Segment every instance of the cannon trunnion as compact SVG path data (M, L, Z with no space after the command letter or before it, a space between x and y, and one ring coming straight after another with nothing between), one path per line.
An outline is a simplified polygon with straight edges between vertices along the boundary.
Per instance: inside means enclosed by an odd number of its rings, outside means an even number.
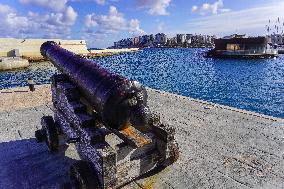
M72 76L73 72L68 73L64 68L69 66L66 64L62 70L63 74L57 74L52 77L52 82L51 86L52 94L52 100L54 108L54 116L44 116L41 122L42 128L35 133L38 142L45 142L51 152L55 153L59 150L59 146L62 142L69 143L74 143L81 160L70 167L71 188L82 188L86 189L101 188L116 188L125 185L133 180L151 172L154 173L158 170L171 164L177 160L179 155L178 148L174 138L174 129L166 123L160 121L159 116L150 112L147 106L146 90L139 85L133 84L126 79L121 83L108 88L103 96L97 97L91 96L85 91L85 87L98 85L96 84L90 84L91 80L77 81L80 77ZM48 48L42 48L43 52L54 58L53 51L48 51ZM79 58L72 59L73 55L67 58L66 56L60 57L68 61L83 60ZM110 93L116 93L120 90L127 90L122 93L117 94L118 101ZM98 103L98 99L107 98L104 103ZM114 110L109 112L109 106L113 105L109 102L113 102ZM132 89L121 87L124 82ZM112 115L118 111L126 111L122 114ZM53 59L55 65L59 64L57 59ZM56 49L66 52L55 45ZM108 118L109 114L114 117ZM131 95L124 95L129 92ZM110 92L113 88L115 92ZM95 92L91 94L100 94ZM112 122L118 121L118 124Z

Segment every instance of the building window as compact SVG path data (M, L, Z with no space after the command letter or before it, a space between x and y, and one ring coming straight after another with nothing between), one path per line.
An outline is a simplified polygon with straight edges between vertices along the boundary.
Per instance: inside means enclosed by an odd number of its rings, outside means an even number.
M240 45L238 44L227 44L227 45L226 49L229 50L240 50Z

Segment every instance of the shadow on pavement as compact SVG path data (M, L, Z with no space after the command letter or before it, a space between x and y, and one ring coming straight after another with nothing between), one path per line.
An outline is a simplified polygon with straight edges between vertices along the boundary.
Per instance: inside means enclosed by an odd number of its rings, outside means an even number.
M69 168L76 160L65 156L65 152L67 148L67 145L61 146L58 154L51 154L44 143L37 143L35 139L25 139L21 140L0 143L0 188L11 189L28 189L41 188L43 189L60 188L61 185L69 180L69 176L68 174Z

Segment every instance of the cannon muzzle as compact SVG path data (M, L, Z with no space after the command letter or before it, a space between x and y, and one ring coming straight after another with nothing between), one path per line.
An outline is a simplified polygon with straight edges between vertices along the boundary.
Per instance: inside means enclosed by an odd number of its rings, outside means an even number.
M84 58L69 51L61 47L53 41L48 41L43 43L40 50L42 55L53 63L55 67L64 74L76 85L82 95L99 115L106 126L119 130L125 128L129 123L133 126L141 126L147 124L149 112L147 105L147 93L144 87L136 81L132 81L120 75L111 72L97 64L92 60Z

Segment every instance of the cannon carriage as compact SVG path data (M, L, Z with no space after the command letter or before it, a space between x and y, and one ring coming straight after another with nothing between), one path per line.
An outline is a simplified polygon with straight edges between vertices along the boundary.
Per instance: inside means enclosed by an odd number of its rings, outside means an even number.
M41 50L42 55L47 58L62 72L53 76L51 86L54 111L54 116L44 116L41 121L42 128L35 133L38 142L45 142L51 152L56 153L59 148L60 140L69 143L74 143L81 160L73 164L70 169L71 184L72 188L116 188L124 185L152 171L158 170L171 164L177 160L179 155L178 146L174 138L175 129L165 122L161 122L158 114L152 113L147 105L147 94L146 90L142 85L135 81L131 81L119 75L112 73L96 64L92 61L78 56L60 47L55 42L47 42L42 45Z

